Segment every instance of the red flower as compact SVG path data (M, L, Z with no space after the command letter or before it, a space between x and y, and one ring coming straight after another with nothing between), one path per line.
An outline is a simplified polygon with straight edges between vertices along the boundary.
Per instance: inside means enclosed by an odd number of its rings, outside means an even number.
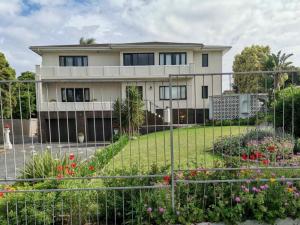
M249 158L252 160L255 160L256 159L256 155L252 154L251 154Z
M262 160L262 162L264 165L268 165L270 162L271 161L267 159L263 159L265 160Z
M74 160L75 158L75 156L72 152L69 157L70 160Z
M0 192L0 198L3 198L4 197L4 193L2 192Z
M57 166L57 171L61 172L62 170L63 172L63 167L64 166L61 165Z
M190 172L190 176L194 177L195 176L197 175L197 171L195 170L191 171Z
M10 124L6 124L5 123L4 128L10 128Z
M165 184L169 184L170 182L170 176L164 176L163 179Z
M75 163L71 163L71 167L74 168L76 168L77 164Z
M63 175L62 174L58 174L56 178L58 179L62 179L63 177Z
M94 166L90 165L92 166L89 166L89 170L92 171L96 170L95 169Z
M256 158L261 158L265 156L260 152L256 152L255 154Z
M267 150L270 152L274 152L275 150L275 146L273 145L269 146L268 145Z
M66 168L66 172L68 175L72 175L71 176L75 174L73 170L67 169Z
M242 154L241 158L243 159L241 160L245 160L244 161L248 159L248 156L246 154Z

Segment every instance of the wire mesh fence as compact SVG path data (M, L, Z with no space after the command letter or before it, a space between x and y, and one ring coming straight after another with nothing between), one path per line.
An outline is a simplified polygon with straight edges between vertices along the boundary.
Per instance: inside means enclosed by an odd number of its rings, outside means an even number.
M294 217L300 209L296 206L299 195L299 161L297 153L300 149L298 124L300 97L297 81L298 71L286 71L272 72L261 71L244 73L192 74L170 75L168 80L114 81L64 80L0 81L1 126L0 173L0 224L170 224L209 221L240 221L254 214L249 202L263 196L266 205L276 195L281 206L287 209L294 208L283 215Z

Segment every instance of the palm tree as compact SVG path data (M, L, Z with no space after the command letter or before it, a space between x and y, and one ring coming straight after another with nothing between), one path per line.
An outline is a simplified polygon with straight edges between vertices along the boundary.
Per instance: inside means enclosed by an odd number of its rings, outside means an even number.
M281 50L276 54L272 53L273 54L269 55L265 63L265 68L268 70L278 71L285 70L290 68L292 63L291 61L286 61L294 54L285 54L287 53L280 54L282 53ZM274 87L278 89L283 86L285 82L288 78L288 74L286 73L275 73L274 76Z
M79 41L79 44L82 45L87 45L96 44L96 40L93 38L86 38L86 39L83 37L81 37Z

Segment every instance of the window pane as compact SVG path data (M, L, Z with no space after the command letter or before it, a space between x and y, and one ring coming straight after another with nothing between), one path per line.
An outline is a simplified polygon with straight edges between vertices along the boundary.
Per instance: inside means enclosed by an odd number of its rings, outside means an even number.
M70 88L65 89L67 90L67 102L74 102L74 89Z
M148 65L148 54L138 54L138 65Z
M181 86L180 91L180 98L182 99L186 99L186 86Z
M178 87L172 87L172 99L178 99Z
M150 65L154 65L154 54L150 53L152 54L148 54L148 64Z
M131 55L129 54L124 54L124 60L123 64L126 66L132 65L131 64Z
M164 93L165 99L169 99L169 87L164 87Z
M170 54L166 54L166 60L165 65L172 65L172 55Z
M175 57L175 65L179 65L180 63L180 54L176 54Z
M130 65L136 66L134 65L138 65L138 55L136 54L132 54L132 64Z
M208 54L202 54L202 67L208 67Z
M208 86L202 86L202 98L204 99L208 98Z
M67 101L67 97L66 90L67 89L63 88L61 90L62 102L66 102Z
M161 53L160 56L160 65L164 65L165 64L164 59L164 54Z
M66 57L66 66L73 66L73 57Z
M160 99L164 99L164 87L160 87L159 90Z
M65 66L64 59L65 61L65 57L61 56L59 58L59 65L61 66Z
M83 66L82 57L74 57L75 64L73 65L76 66Z
M181 64L186 64L186 55L187 54L183 53L181 55Z
M89 88L84 88L84 98L85 102L89 102L90 100L90 95Z
M83 66L88 66L88 58L89 57L85 56L83 58Z
M76 88L75 90L75 94L76 102L83 102L83 89L81 88Z

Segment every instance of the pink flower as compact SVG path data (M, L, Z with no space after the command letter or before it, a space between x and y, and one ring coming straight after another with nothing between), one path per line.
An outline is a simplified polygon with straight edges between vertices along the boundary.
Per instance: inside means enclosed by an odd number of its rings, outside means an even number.
M163 214L165 211L165 209L161 207L160 206L158 210L159 212L159 213Z
M261 185L260 188L262 190L266 190L270 187L266 184L265 185Z
M235 202L240 203L241 201L240 197L235 197Z
M147 208L147 213L151 214L152 210L152 208L150 207Z

